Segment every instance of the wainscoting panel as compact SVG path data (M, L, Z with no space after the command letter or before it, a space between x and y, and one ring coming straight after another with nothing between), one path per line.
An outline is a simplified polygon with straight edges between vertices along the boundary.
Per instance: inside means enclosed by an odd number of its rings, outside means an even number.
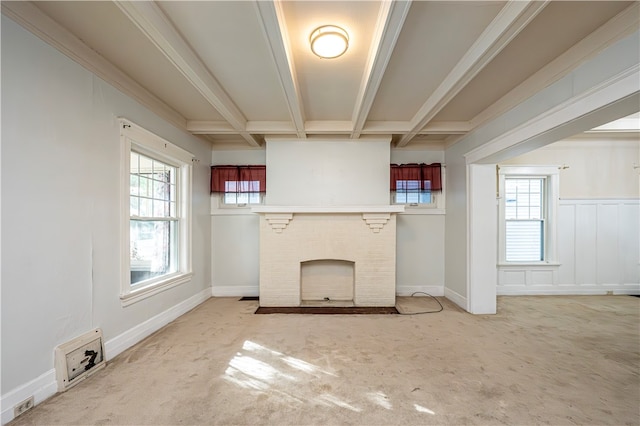
M597 272L597 246L598 242L597 235L597 204L576 205L574 220L575 238L574 266L575 268L575 284L589 284L594 282ZM561 264L565 258L570 259L573 253L565 253L559 252L559 259ZM559 210L563 211L563 205L561 204Z
M640 200L560 200L558 212L557 245L559 265L527 265L499 266L497 294L608 294L640 294Z

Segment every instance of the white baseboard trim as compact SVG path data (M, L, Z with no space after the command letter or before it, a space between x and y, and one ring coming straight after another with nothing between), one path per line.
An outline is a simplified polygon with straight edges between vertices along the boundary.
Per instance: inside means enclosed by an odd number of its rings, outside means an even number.
M211 297L211 289L207 288L161 313L128 330L121 334L105 342L105 356L108 361L161 328L170 322L199 305Z
M212 288L212 297L239 297L250 296L255 297L259 296L259 286L217 286L213 285Z
M12 390L0 398L0 407L2 407L1 420L2 426L14 419L14 406L15 406L31 396L34 396L34 405L38 404L57 393L57 385L55 369L52 369L33 380Z
M105 343L105 356L108 361L126 349L132 346L170 322L202 303L211 297L211 289L207 288L193 296L106 342ZM34 405L38 404L57 393L57 385L55 369L51 369L37 378L8 392L0 397L1 421L3 425L14 419L14 406L33 395L34 399Z
M396 296L410 296L417 292L423 292L428 294L432 296L444 296L444 285L436 285L410 286L398 285L396 288ZM424 296L422 293L416 296Z
M628 285L614 285L610 286L600 285L556 285L534 286L497 286L497 295L560 295L604 295L608 294L621 295L640 295L640 285L636 284L630 284Z
M446 287L444 289L444 295L447 299L451 301L466 311L468 311L468 305L467 298L452 290Z

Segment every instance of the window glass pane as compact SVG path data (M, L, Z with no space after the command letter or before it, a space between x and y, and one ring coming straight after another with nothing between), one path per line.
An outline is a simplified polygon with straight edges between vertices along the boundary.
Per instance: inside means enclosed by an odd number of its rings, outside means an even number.
M421 190L420 185L421 181L417 180L396 180L396 189L394 197L394 202L398 204L429 204L433 203L432 193L430 192L431 183L428 179L422 182L423 186Z
M249 193L249 203L252 204L259 204L260 202L260 193L258 192L251 192L253 193Z
M544 178L507 178L505 181L505 219L543 219L543 196Z
M138 195L139 193L139 177L136 175L130 175L130 194L133 195Z
M223 197L223 204L259 204L261 201L260 192L260 181L225 181L225 193Z
M152 215L152 210L153 205L151 199L144 198L140 198L139 205L139 216L144 217L151 217Z
M139 198L137 197L130 197L130 215L133 216L138 216L139 214Z
M153 189L154 187L153 196L154 198L160 200L169 200L170 191L169 190L170 187L168 183L160 181L154 180L153 183Z
M237 194L237 204L247 204L248 202L248 193L244 192L242 192Z
M520 220L516 221L506 221L506 260L518 262L533 261L541 261L544 259L543 246L543 221L535 220L525 221Z
M152 181L146 177L140 175L139 180L139 195L146 197L151 197L152 195Z
M177 272L177 252L176 248L177 236L177 221L144 221L130 220L130 258L131 280L132 285L157 276Z

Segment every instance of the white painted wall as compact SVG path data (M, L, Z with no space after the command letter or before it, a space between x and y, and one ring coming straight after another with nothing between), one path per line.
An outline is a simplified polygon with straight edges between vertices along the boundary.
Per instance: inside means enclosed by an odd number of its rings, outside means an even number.
M344 139L340 140L274 140L266 138L267 187L266 204L288 206L337 206L382 205L389 204L390 138L366 138L359 140Z
M446 199L445 246L445 296L464 309L468 309L468 293L467 288L468 264L467 207L467 167L464 157L467 148L465 144L459 143L445 150L446 176L446 186L447 190Z
M257 296L259 292L259 216L251 213L249 208L217 208L217 195L212 195L212 239L211 243L213 296ZM444 287L444 259L445 215L422 212L425 214L399 214L397 218L397 247L396 290L398 295L408 295L417 291L423 291L435 295L442 295ZM212 155L212 165L233 164L265 164L266 150L213 150ZM440 150L425 150L391 149L390 156L390 163L425 163L444 162L444 152ZM386 204L390 202L387 177L384 186Z
M97 327L102 328L107 342L117 342L117 338L144 324L147 332L154 327L147 322L186 302L210 295L210 281L209 144L173 127L4 16L1 23L2 45L2 329L1 383L3 423L12 412L13 402L27 392L36 393L36 402L56 387L52 373L55 346ZM193 280L124 308L119 300L120 282L120 140L116 119L123 116L193 153L198 160L193 169ZM130 334L127 343L135 343L136 336Z
M428 211L421 211L407 207L408 213L397 214L397 241L396 290L398 295L406 296L418 291L425 292L432 295L444 295L444 288L445 276L444 272L445 260L444 246L445 236L445 213L432 214ZM444 150L421 149L391 149L391 163L399 164L414 163L444 163Z
M533 267L513 266L499 267L498 294L604 294L608 292L627 294L640 294L640 191L638 187L638 169L634 169L640 155L640 141L637 136L614 136L590 135L559 142L509 160L504 164L517 165L565 165L569 167L560 171L559 186L560 198L558 212L558 256L559 266L547 266Z
M588 134L547 145L544 147L510 159L501 164L508 165L553 165L564 166L560 171L560 199L601 199L605 198L616 199L636 199L640 197L639 172L634 166L640 164L640 134L632 135L618 135L613 134L609 136Z
M220 208L219 195L211 193L211 222L212 232L211 247L212 285L213 295L217 297L240 296L258 296L259 292L259 215L252 213L250 207L240 208L236 207ZM212 165L266 165L266 149L227 150L215 150L211 152Z

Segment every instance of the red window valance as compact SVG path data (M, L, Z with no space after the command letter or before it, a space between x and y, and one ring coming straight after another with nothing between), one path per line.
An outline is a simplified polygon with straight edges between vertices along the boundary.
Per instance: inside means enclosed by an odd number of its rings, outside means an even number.
M390 183L390 191L396 191L397 181L415 181L419 182L419 188L416 189L425 190L438 191L442 190L441 171L441 163L426 164L422 163L422 164L413 163L411 164L391 164ZM428 184L424 182L430 182Z
M211 166L211 192L266 192L266 166L262 165L246 165L240 166L225 165L221 166ZM236 184L230 185L226 182L249 182L249 184Z

